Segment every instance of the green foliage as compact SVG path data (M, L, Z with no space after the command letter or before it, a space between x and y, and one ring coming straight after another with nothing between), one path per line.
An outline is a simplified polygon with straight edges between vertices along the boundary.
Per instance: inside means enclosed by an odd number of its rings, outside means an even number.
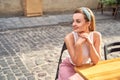
M117 1L115 0L101 0L104 5L113 5L117 3Z

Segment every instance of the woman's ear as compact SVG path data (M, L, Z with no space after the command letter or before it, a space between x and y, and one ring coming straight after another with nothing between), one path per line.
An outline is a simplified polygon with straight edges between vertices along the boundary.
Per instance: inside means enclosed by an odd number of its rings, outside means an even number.
M88 23L87 21L89 27L91 24L90 20Z
M91 24L91 22L89 21L85 23L87 24L86 25L89 27Z

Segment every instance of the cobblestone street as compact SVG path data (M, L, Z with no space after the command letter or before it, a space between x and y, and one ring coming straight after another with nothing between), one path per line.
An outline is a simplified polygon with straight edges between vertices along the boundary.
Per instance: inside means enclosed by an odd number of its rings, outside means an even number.
M25 29L11 30L5 31L0 33L0 45L1 43L0 50L1 50L0 54L2 58L0 59L1 69L5 69L5 72L1 72L1 76L2 78L6 78L6 75L12 74L12 78L8 76L7 79L8 80L17 80L15 79L26 80L26 79L31 80L38 79L43 80L45 77L45 80L53 80L55 75L57 64L58 59L60 50L62 45L65 34L71 31L71 28L67 26L63 26L57 25L59 26L51 26L50 28L46 26L47 27L33 28Z
M0 34L0 80L54 80L57 68L57 65L58 61L64 38L64 36L72 30L71 24L61 24L63 23L56 25L50 25L41 27L36 27L17 29L1 31ZM103 53L103 46L106 42L107 43L115 41L120 41L120 20L108 19L104 19L106 20L97 20L96 26L97 24L97 30L101 32L102 34L103 41L102 42L102 55ZM108 57L120 57L120 54L119 54L112 56L111 55Z

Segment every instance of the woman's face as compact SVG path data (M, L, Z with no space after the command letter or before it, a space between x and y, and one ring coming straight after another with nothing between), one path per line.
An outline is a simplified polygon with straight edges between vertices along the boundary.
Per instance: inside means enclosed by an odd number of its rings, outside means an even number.
M85 32L89 32L88 27L90 24L90 22L85 21L84 15L81 13L76 13L74 14L73 15L73 24L72 22L73 30L76 32L81 33Z

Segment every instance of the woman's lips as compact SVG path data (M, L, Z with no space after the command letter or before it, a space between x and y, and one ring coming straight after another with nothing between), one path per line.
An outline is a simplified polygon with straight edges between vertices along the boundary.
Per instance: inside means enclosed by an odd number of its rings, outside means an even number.
M73 27L74 30L79 29L77 27Z

